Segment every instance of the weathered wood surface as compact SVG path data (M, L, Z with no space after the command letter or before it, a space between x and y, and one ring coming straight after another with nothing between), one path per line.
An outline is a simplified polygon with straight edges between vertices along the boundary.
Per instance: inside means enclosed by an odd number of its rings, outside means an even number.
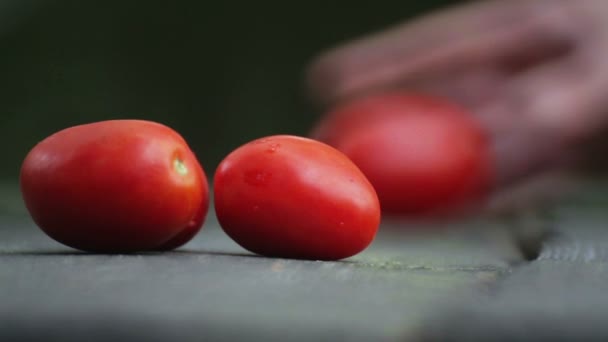
M608 274L606 268L608 237L602 205L568 205L558 208L551 219L540 218L533 224L550 224L559 233L543 244L538 260L527 262L520 257L504 229L508 225L491 222L471 222L429 234L413 233L401 224L385 222L374 244L362 254L342 262L322 262L264 258L251 255L227 238L211 215L203 232L192 242L176 252L127 255L99 255L77 252L53 242L36 228L20 208L17 201L4 199L0 226L0 341L39 338L45 340L132 341L264 340L382 341L419 339L456 340L531 340L586 336L598 338L608 337L604 318L608 312Z
M494 284L491 292L474 294L430 318L421 330L426 340L451 341L608 341L608 325L606 321L608 314L608 208L606 187L600 186L586 191L579 196L553 208L545 222L535 222L551 229L554 233L542 244L538 258L514 268L511 274Z

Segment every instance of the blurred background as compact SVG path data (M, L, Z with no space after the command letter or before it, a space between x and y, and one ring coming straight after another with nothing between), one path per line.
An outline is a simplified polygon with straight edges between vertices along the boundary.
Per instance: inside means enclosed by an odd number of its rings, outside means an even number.
M93 121L121 118L135 118L159 121L179 131L189 141L210 176L224 156L237 146L260 136L281 133L306 135L320 114L308 101L303 85L304 69L316 55L337 44L386 27L428 11L457 2L453 0L399 1L380 0L364 2L259 1L221 2L182 0L161 2L130 0L117 1L23 0L1 0L0 5L0 148L3 157L0 166L0 181L6 183L17 182L21 163L27 152L40 140L60 129Z

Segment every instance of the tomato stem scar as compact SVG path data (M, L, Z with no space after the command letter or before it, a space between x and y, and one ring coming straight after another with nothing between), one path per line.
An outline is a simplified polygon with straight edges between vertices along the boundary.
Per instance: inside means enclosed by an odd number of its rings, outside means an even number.
M184 163L180 158L175 158L173 162L173 167L177 173L183 176L184 176L188 173L188 169Z

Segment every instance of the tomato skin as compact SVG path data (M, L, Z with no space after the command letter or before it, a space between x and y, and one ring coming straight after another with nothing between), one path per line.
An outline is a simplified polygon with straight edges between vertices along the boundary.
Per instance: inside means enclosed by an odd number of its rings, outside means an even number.
M491 160L487 138L482 130L466 110L450 102L436 97L400 91L394 91L358 99L333 108L312 133L314 137L335 147L346 154L363 172L374 186L379 196L383 212L390 215L424 216L457 210L483 198L488 192L492 178Z
M204 171L185 141L179 134L168 127L154 122L137 120L110 120L71 127L58 132L41 141L28 153L21 168L20 181L22 195L26 206L36 224L50 237L63 244L79 250L104 253L144 251L158 248L188 229L191 236L201 228L208 206L208 186ZM185 238L178 243L186 243ZM180 245L175 242L172 247Z
M380 220L380 209L377 196L371 184L356 166L344 155L330 146L307 138L285 135L278 135L255 140L236 149L221 162L216 171L214 180L215 208L221 227L231 238L245 249L262 256L318 260L336 260L350 257L364 250L374 239Z
M202 188L204 197L199 207L194 216L182 230L182 231L163 244L155 248L156 251L167 251L179 248L194 238L202 228L209 208L209 191L207 179L202 167L197 168L202 180Z

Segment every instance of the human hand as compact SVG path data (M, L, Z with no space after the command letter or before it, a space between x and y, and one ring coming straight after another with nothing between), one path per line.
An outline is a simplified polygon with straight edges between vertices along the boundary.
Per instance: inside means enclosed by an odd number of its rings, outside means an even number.
M588 141L598 142L597 138L608 125L608 2L601 0L490 0L475 2L420 18L374 35L345 44L322 55L313 63L309 72L309 84L315 99L325 106L370 92L394 88L416 89L448 97L468 107L479 120L491 138L497 173L496 193L517 188L517 184L538 183L553 191L557 186L544 175L562 174L561 170L581 161L588 152Z

